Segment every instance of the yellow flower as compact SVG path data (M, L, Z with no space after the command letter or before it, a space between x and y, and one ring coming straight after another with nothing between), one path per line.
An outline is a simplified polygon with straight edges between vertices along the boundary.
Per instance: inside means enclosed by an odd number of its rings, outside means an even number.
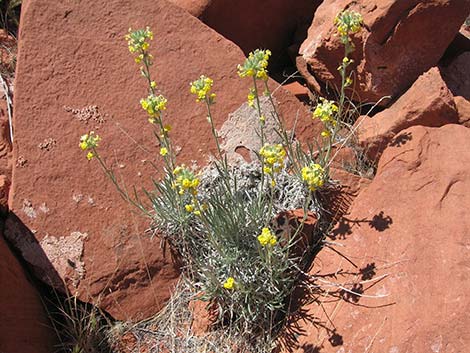
M264 247L268 245L274 246L277 242L277 239L275 235L273 235L269 228L265 228L267 227L263 228L261 233L257 238L260 245Z
M134 59L136 63L140 63L144 58L144 56L145 55L141 54L138 56L134 58L136 59Z
M325 174L324 170L321 165L312 163L310 166L306 166L301 169L302 178L306 183L310 191L314 191L323 186L324 184Z
M226 289L230 290L234 289L235 284L236 285L235 281L233 277L228 277L224 283L223 282L223 287Z
M173 170L173 174L176 175L180 174L183 170L185 166L183 164L182 166L178 166Z
M345 10L337 15L334 22L341 37L342 42L346 43L350 41L349 36L360 31L363 21L361 14L357 12L350 10Z
M190 92L197 96L196 102L205 101L209 104L213 104L215 101L215 97L216 97L215 93L210 93L213 85L213 81L211 78L201 75L199 79L195 81L190 83Z
M185 204L185 210L188 212L193 212L194 208L195 207L191 204L187 204L186 206Z
M331 133L329 131L325 130L326 131L322 131L321 134L322 137L326 138L331 136Z
M196 188L198 187L200 182L198 178L196 178L192 180L191 185L192 188Z
M164 125L164 132L170 132L172 128L171 125L167 124L168 125Z
M151 81L150 83L150 87L152 88L156 88L156 86L157 86L155 81Z
M320 97L320 102L315 109L312 116L313 119L319 118L324 125L326 129L320 134L324 137L328 137L330 133L337 125L337 118L338 120L337 114L339 109L338 108L334 101L330 101Z
M161 149L160 147L160 155L162 156L166 156L168 153L168 149L166 147L162 147Z
M268 80L268 72L267 70L269 59L272 53L268 50L263 50L257 49L253 52L249 53L248 57L245 61L243 65L238 65L238 75L243 78L244 77L254 77L257 79Z
M199 180L190 169L187 168L183 165L176 167L173 173L176 178L173 187L178 190L179 194L183 195L187 192L194 196L198 193L197 189L199 185L200 181Z
M247 97L247 101L249 106L252 107L254 107L254 101L256 97L254 88L252 88L251 87L250 92Z
M141 106L153 120L161 117L163 111L166 110L167 100L163 95L160 95L156 96L152 94L151 94L146 98L142 98L140 101ZM152 124L155 121L151 121Z
M323 98L320 98L320 102L316 107L313 113L313 118L318 118L323 122L327 122L333 120L335 120L335 116L338 111L338 107L335 103L334 101L330 101Z
M87 153L87 159L90 160L95 156L94 149L99 146L98 145L98 144L101 139L98 135L95 135L94 131L90 131L89 133L81 136L79 146L83 151L88 150L92 150Z
M148 26L146 29L142 29L134 31L129 27L129 33L124 37L128 43L128 48L131 53L139 53L139 56L135 60L139 62L145 58L143 54L147 52L149 48L149 44L147 40L153 40L153 35Z
M281 144L269 145L271 144L266 144L260 149L259 154L263 159L264 162L263 173L269 175L271 178L271 185L275 187L275 180L274 182L275 175L281 171L284 167L284 162L286 154L285 150Z

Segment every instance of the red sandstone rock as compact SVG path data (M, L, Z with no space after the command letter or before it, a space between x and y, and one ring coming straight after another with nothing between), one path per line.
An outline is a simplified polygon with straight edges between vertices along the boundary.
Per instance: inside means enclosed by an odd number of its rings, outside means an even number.
M52 6L48 0L24 1L22 17L16 83L14 128L15 132L13 184L10 199L11 216L7 222L7 234L38 277L60 289L63 281L70 293L78 293L79 299L97 304L117 319L136 320L151 316L158 311L168 298L178 272L170 259L169 250L163 251L159 240L143 233L149 224L120 198L95 161L88 162L78 146L79 136L92 129L103 138L100 144L101 154L128 186L151 187L150 177L154 171L147 162L154 161L162 168L151 128L139 104L139 99L147 94L145 83L123 39L128 28L151 27L156 37L150 46L156 60L152 71L162 92L168 99L167 120L173 127L172 134L175 144L181 148L177 158L179 162L204 164L215 150L204 106L196 103L189 91L189 83L204 74L213 78L217 101L213 111L215 123L218 129L230 113L245 101L251 82L238 78L235 65L243 62L244 56L239 48L186 12L164 0L133 2L118 0L107 1L105 8L101 3L90 1L85 3L65 2ZM299 112L298 132L302 137L311 136L313 124L306 109L291 95L279 88L275 96L285 117L291 116L290 127Z
M192 313L191 332L193 334L196 336L202 336L210 331L211 327L213 323L210 312L207 307L208 303L199 299L195 299L189 303L189 309Z
M396 138L403 142L387 148L382 156L375 179L354 201L350 213L338 224L332 235L338 245L334 247L344 258L327 248L323 249L317 257L311 274L315 279L311 294L317 301L305 307L304 315L300 315L297 346L291 351L332 353L343 352L466 352L470 344L468 333L470 302L468 295L470 289L469 262L470 237L470 220L467 215L470 204L470 130L461 126L452 124L439 128L413 127L404 131Z
M450 90L453 94L459 117L459 123L464 125L470 128L470 52L465 52L453 60L449 66L442 69L443 73L443 77Z
M340 83L337 68L344 54L344 50L336 31L333 21L337 13L347 8L360 12L364 19L364 28L353 38L357 49L352 55L357 66L353 68L357 71L355 89L361 101L377 102L384 96L398 97L424 72L435 66L458 31L470 11L470 0L464 0L383 0L379 1L367 0L354 1L348 0L325 0L317 9L307 38L302 45L300 52L309 64L315 76L323 82L331 82L338 87Z
M363 116L356 123L358 141L367 152L367 156L372 160L378 160L381 153L392 140L395 135L401 131L412 126L417 125L436 127L451 123L458 123L458 117L452 93L448 89L440 74L439 68L433 68L420 76L410 89L402 96L389 108L371 118Z
M323 204L327 205L328 209L331 213L331 221L336 222L345 214L347 213L353 201L360 193L364 189L371 183L370 179L348 172L342 169L334 167L330 169L330 176L336 186L336 187L332 189L328 195L328 200Z
M448 67L442 69L443 73L443 77L452 93L456 96L461 96L470 101L470 52L465 52L454 59Z
M3 235L0 234L0 282L1 286L0 297L0 311L1 315L0 326L0 352L11 353L24 353L28 352L41 353L50 353L54 351L53 345L56 343L56 337L45 311L38 292L30 282L19 262L11 252L4 240Z
M294 82L283 85L284 90L285 89L294 95L300 100L308 100L310 93L309 89L295 80Z
M459 124L461 124L467 127L470 127L470 101L460 96L455 96L454 99L459 116Z
M306 31L311 22L314 13L321 1L315 0L300 0L292 1L288 0L250 1L204 0L170 0L185 9L222 35L236 43L246 54L255 49L270 49L273 53L273 59L270 67L283 66L288 58L288 47L292 45L299 47Z

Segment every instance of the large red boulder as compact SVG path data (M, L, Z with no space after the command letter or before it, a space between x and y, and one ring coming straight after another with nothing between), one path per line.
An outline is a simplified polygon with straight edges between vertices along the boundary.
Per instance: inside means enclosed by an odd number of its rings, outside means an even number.
M356 63L350 67L356 70L355 98L365 102L376 102L386 96L396 97L403 93L422 73L435 66L459 30L462 24L470 12L470 0L429 0L425 1L413 0L362 0L358 1L346 0L325 0L317 9L306 39L302 45L300 53L309 65L312 72L320 81L332 83L339 87L340 78L337 68L344 54L344 50L333 22L336 15L347 8L362 13L364 25L360 33L354 36L356 50L352 55Z
M42 303L40 295L34 286L30 281L27 274L23 269L20 263L11 252L4 239L2 234L0 234L0 310L1 314L0 327L0 352L11 353L23 353L27 352L44 353L50 353L54 351L54 344L57 343L57 338Z
M350 213L341 220L332 232L329 245L320 252L310 273L312 283L303 299L313 302L299 310L297 325L291 326L298 340L292 352L385 352L389 353L410 352L466 352L470 344L470 338L468 334L470 302L468 295L470 288L470 219L467 214L470 204L470 130L460 125L451 124L438 128L417 126L406 130L395 138L400 142L386 149L380 160L376 177L369 186L360 193L352 204Z
M178 162L204 165L215 150L204 106L196 103L189 91L189 83L204 74L213 78L218 101L213 110L215 124L218 129L230 113L238 108L246 99L251 82L238 78L236 65L245 60L242 50L180 8L164 0L140 1L110 0L104 5L96 1L59 3L52 6L49 0L36 0L23 3L15 94L13 183L10 198L11 215L7 222L7 235L40 279L60 289L63 285L81 300L93 302L116 318L138 320L155 314L166 301L179 274L171 259L169 250L164 251L159 239L144 233L149 223L120 198L113 185L105 176L96 161L88 162L78 146L80 135L92 129L103 138L99 147L104 158L116 171L118 178L132 190L132 186L152 188L150 177L156 173L148 162L155 162L160 174L163 168L150 124L138 101L147 94L145 83L133 58L129 53L124 38L128 28L152 27L155 37L150 48L155 57L155 65L151 69L162 93L169 99L166 120L174 127L171 133L174 143L179 147ZM300 132L310 135L312 123L307 111L293 96L279 88L275 96L284 114L291 117L291 126L298 113Z
M314 12L321 2L320 0L276 0L264 1L200 0L169 0L185 9L222 35L236 43L246 54L255 49L270 49L273 53L273 59L271 63L271 67L285 66L288 61L288 47L297 45L296 50L299 47L312 20Z
M401 131L415 125L419 125L435 127L458 122L458 115L453 96L442 77L439 69L435 67L424 74L420 76L407 92L400 97L391 107L371 117L363 116L357 120L355 126L358 143L364 148L369 159L376 161L384 149L391 143L394 136Z
M443 69L443 77L454 96L455 103L459 114L459 122L465 126L470 127L470 51L467 51L455 58L448 66Z

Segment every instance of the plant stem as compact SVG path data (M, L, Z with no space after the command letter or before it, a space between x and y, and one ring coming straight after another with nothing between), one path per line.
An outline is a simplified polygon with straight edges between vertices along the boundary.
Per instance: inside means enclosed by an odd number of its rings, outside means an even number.
M254 92L255 93L256 107L258 113L258 117L260 126L260 139L261 147L263 147L265 143L265 136L264 127L265 121L262 120L262 112L259 98L258 94L258 90L257 86L256 77L253 76ZM264 157L260 156L261 168L261 179L259 196L263 193L264 189L264 184L265 180L264 173Z
M292 146L293 141L289 137L285 128L283 121L278 112L268 85L266 80L264 83L268 98L273 109L274 115L277 121L278 127L278 132L277 130L278 135L282 138L284 142L284 146L286 147L287 151L288 157L293 167L295 174L300 175L300 168L297 160L293 151Z

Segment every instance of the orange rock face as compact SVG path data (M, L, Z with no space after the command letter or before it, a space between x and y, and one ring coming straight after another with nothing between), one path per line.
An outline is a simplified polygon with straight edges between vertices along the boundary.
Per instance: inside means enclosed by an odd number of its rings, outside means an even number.
M470 170L470 130L460 125L451 124L440 128L413 127L404 131L396 137L398 143L386 149L380 160L377 175L370 185L360 193L353 203L349 214L338 223L331 236L337 245L333 246L342 256L326 248L321 251L310 274L314 276L311 294L316 301L306 307L298 322L296 352L439 352L465 352L470 344L468 335L470 302L468 295L470 288L469 266L470 222L467 213L470 202Z
M470 12L470 0L431 0L425 1L411 0L383 0L379 1L365 0L358 1L344 0L326 0L317 9L307 38L302 45L300 53L308 63L315 76L321 81L333 83L338 87L340 83L337 67L345 53L333 22L337 13L347 8L361 13L364 20L364 28L353 38L357 50L352 54L357 72L355 89L356 93L355 99L365 102L376 102L386 96L396 97L403 93L421 74L436 65L448 46L459 31L462 24Z
M283 0L257 1L205 0L169 0L185 9L222 35L236 43L246 54L256 49L270 49L273 53L270 67L283 67L288 61L288 47L293 46L299 47L306 31L311 22L315 10L321 2L317 0Z
M20 264L8 247L2 235L0 233L0 281L2 288L0 292L0 310L1 314L0 327L0 351L8 353L22 353L26 352L49 353L54 351L55 337L56 337L42 304L39 294L30 282Z
M178 159L179 163L195 161L203 166L215 150L204 106L197 104L189 91L189 83L204 74L213 78L217 101L213 111L215 123L218 129L231 111L236 110L245 100L252 82L238 78L235 67L244 60L243 51L183 10L163 0L136 2L117 0L108 1L105 7L96 2L65 2L51 6L49 0L24 1L22 17L15 94L15 129L13 182L10 197L11 215L7 222L7 236L21 253L38 277L60 289L64 283L68 290L79 295L79 299L97 304L118 319L133 320L143 319L157 312L168 298L179 272L171 260L169 252L163 250L159 240L143 233L150 223L122 200L95 160L88 162L78 146L80 136L92 129L103 138L100 145L101 154L131 190L134 184L138 190L151 187L151 175L156 176L148 162L153 161L162 169L151 127L138 101L147 94L145 83L123 39L129 27L136 28L150 26L156 36L150 47L155 60L152 72L162 93L168 98L167 122L171 124L173 141L179 148ZM307 111L293 96L281 89L275 94L285 116L291 116L290 127L298 115L298 129L303 136L310 136L312 123Z
M391 107L376 115L371 118L367 117L360 117L356 123L358 141L360 145L366 149L368 158L376 162L384 149L391 143L394 136L401 131L412 126L419 125L435 127L458 122L458 115L453 96L441 76L441 72L437 67L432 69L420 76L407 92L400 97Z

